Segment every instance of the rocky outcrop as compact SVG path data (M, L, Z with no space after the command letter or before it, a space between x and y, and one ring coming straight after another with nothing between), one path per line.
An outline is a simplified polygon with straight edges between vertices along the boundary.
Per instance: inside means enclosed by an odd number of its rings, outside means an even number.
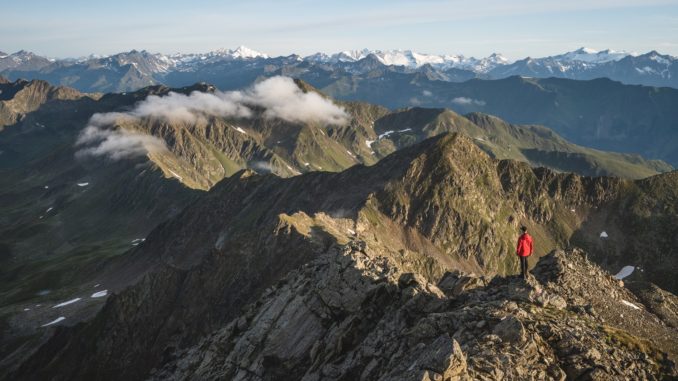
M554 252L542 259L534 270L536 278L526 282L517 278L495 278L486 286L463 292L455 297L446 296L438 287L411 273L403 273L386 258L372 256L369 247L359 252L349 245L330 249L326 254L293 272L266 291L259 300L247 307L242 315L189 350L176 353L174 359L152 373L152 379L315 380L473 380L516 379L653 379L678 375L672 359L676 355L675 348L657 346L646 339L667 335L676 339L676 330L665 326L655 315L630 316L633 325L649 318L659 330L641 339L615 322L600 323L597 316L579 312L576 294L589 293L588 302L600 303L611 294L621 294L637 303L619 283L584 258L580 251ZM585 277L602 284L596 289L588 289L588 284L571 283L572 279ZM611 313L611 308L597 307L601 314ZM672 351L669 355L657 348Z

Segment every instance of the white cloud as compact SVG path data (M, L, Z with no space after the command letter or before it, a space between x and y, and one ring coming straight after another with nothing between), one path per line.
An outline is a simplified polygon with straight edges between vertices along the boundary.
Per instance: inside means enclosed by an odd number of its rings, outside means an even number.
M453 99L452 98L452 103L459 105L467 106L470 105L481 106L485 106L486 102L482 100L477 100L472 98L464 97L457 97Z
M148 97L137 105L128 115L139 118L152 117L187 122L194 122L203 115L244 118L252 117L253 113L250 107L255 106L264 108L264 117L271 118L278 118L292 122L318 122L326 124L343 124L348 122L348 116L344 110L315 92L304 93L289 77L275 76L262 81L243 91L205 93L196 91L188 95L180 94L172 92L162 97L153 95Z
M270 173L274 172L274 168L272 167L270 163L263 161L256 161L248 163L248 166L258 172L269 173Z
M422 93L423 96L429 97L433 95L433 93L431 91L427 90L423 90Z
M91 124L81 132L75 146L85 146L76 152L76 155L80 157L93 156L104 156L114 160L118 160L145 155L150 152L159 152L166 149L164 141L158 138L149 135L126 131L121 129L114 129L99 125Z
M291 78L287 77L276 76L255 84L252 88L242 93L236 92L231 93L232 100L240 96L243 103L257 105L265 108L264 116L272 118L278 118L293 122L316 122L339 125L348 123L349 117L343 109L314 92L304 93L294 82Z
M214 94L195 91L188 95L171 92L167 95L162 97L154 95L149 96L143 101L138 104L134 110L129 113L132 116L139 118L152 117L157 118L161 118L172 121L179 121L189 123L195 123L197 119L203 115L208 115L224 117L249 117L252 113L250 109L234 100L231 93L225 93L217 92Z
M81 133L75 145L84 147L77 152L78 156L106 156L114 160L141 155L166 148L163 140L152 136L126 130L118 126L123 122L130 123L143 118L156 118L173 122L194 123L206 116L250 118L254 115L251 107L259 107L264 109L263 114L264 118L277 118L292 122L315 122L325 124L348 124L349 116L343 109L314 92L304 93L291 78L277 76L262 81L243 91L206 93L195 91L188 95L171 92L165 96L152 95L137 104L132 111L93 114L88 125Z

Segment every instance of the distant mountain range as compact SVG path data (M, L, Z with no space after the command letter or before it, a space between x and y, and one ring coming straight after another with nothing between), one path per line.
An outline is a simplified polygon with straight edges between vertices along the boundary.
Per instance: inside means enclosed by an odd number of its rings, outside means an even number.
M222 49L206 53L178 54L167 55L134 50L107 56L91 56L74 59L53 59L22 51L11 54L0 52L0 74L8 78L44 79L52 83L71 86L81 91L94 92L130 91L154 84L164 84L170 86L184 86L179 81L188 72L199 78L219 73L221 65L228 64L231 68L234 61L246 67L271 65L278 66L282 63L289 70L316 66L360 74L379 68L388 68L393 71L404 73L423 73L438 80L458 82L474 78L487 79L500 79L515 75L540 78L555 77L583 80L598 78L608 78L627 84L678 87L678 58L653 51L643 54L609 50L598 51L584 48L558 55L540 58L529 57L513 62L498 53L482 58L467 57L462 55L436 55L419 53L408 50L366 50L346 51L333 54L318 53L304 57L295 54L284 57L273 57L242 46L235 49Z
M55 85L69 86L85 92L125 92L149 86L186 87L201 82L209 83L221 90L238 90L271 76L286 76L300 79L337 100L367 102L393 109L409 107L446 108L462 114L480 112L497 116L510 123L544 125L574 143L602 150L641 154L646 158L663 160L678 166L675 125L678 115L678 90L674 88L627 85L608 79L576 80L588 77L607 76L633 83L643 80L651 85L674 81L678 76L671 74L676 58L652 52L643 55L609 51L597 52L585 49L542 59L527 59L510 63L498 54L481 60L456 56L437 56L398 51L381 52L355 51L327 55L271 57L244 47L232 50L222 50L204 54L174 55L168 56L141 51L133 51L106 57L91 57L69 60L52 60L26 52L0 56L0 74L14 80L19 77L43 79ZM569 76L573 78L534 78L539 76ZM404 63L398 66L384 64Z

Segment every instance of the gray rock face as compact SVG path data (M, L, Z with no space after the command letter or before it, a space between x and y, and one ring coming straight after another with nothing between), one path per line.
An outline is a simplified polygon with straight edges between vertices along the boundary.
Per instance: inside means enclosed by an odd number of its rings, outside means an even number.
M561 281L570 270L580 272L589 265L585 262L571 264L568 258L577 258L577 252L555 253L542 260L548 264L561 259L574 268L547 267L553 272L546 279L544 262L537 268L537 275L547 286L534 279L527 283L518 279L494 278L487 286L475 288L451 298L422 277L403 272L386 258L355 250L348 245L331 249L321 257L293 272L245 310L242 316L209 336L198 345L175 355L175 359L153 372L152 379L188 380L193 379L274 380L435 380L562 379L569 378L598 379L653 379L661 374L677 376L675 364L658 352L631 345L632 335L617 328L597 325L594 317L569 310L562 305L575 289L560 295L554 290L563 290ZM616 282L606 290L590 290L592 299L607 298L610 293L626 292ZM663 333L676 336L674 331L667 330Z

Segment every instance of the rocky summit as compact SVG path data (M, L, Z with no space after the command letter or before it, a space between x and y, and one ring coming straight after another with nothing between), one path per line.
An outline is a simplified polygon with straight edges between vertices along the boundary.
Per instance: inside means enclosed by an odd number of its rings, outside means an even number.
M289 178L243 170L223 180L173 218L155 228L144 241L125 255L108 261L96 282L118 285L93 317L48 331L34 348L18 348L7 367L7 379L190 379L291 380L656 379L676 378L676 296L654 285L673 290L672 277L658 278L664 269L675 268L675 257L657 250L675 237L676 224L664 226L668 235L635 234L635 223L615 217L622 212L638 221L655 218L672 221L676 175L672 172L641 181L577 176L490 157L465 134L444 134L398 150L370 167L358 165L341 172L312 172ZM514 277L517 267L514 245L519 225L527 224L536 241L532 275L527 281ZM643 261L646 278L631 277L626 284L610 274L621 261ZM632 247L647 248L642 252L621 250Z
M653 379L678 376L673 360L676 353L675 330L641 304L635 296L598 267L590 263L581 250L554 251L541 259L534 270L534 277L526 281L513 277L485 278L457 272L445 274L437 286L416 274L404 271L387 258L374 255L364 242L353 241L346 245L333 247L316 259L286 276L245 309L240 317L187 350L180 352L162 368L153 371L151 379L316 380L414 380L580 379L584 380ZM639 327L643 340L631 335L629 327Z

